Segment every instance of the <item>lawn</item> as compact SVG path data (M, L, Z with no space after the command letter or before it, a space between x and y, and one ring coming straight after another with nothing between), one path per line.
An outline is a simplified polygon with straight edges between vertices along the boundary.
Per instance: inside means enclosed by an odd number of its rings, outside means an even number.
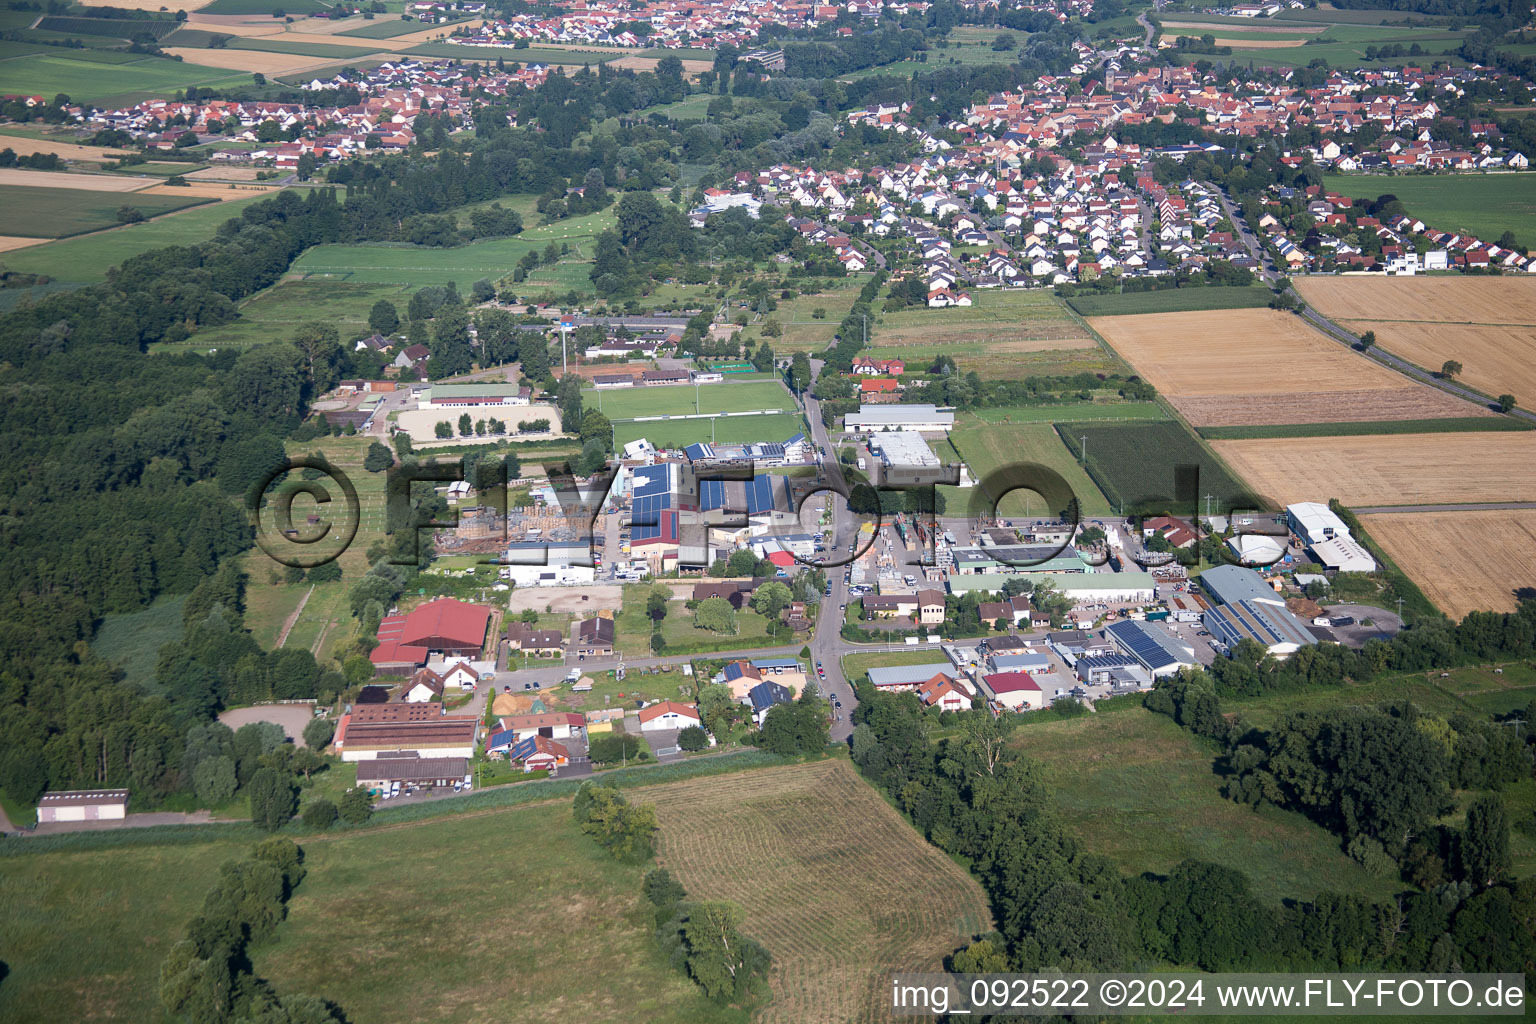
M353 282L418 286L456 281L466 293L470 284L482 278L498 282L528 251L543 251L551 241L570 246L571 253L556 267L541 267L516 289L530 294L542 288L591 292L589 273L590 242L603 230L615 224L612 208L589 215L557 221L546 226L533 226L533 218L525 214L526 229L517 236L484 240L448 249L398 244L329 244L312 247L293 264L296 272L332 276ZM500 200L506 207L522 210L518 196Z
M667 615L662 621L662 635L667 644L666 654L709 653L714 651L789 646L796 642L795 634L787 629L779 629L776 634L770 634L768 620L749 607L737 611L738 632L730 635L718 634L694 626L692 614L680 600L669 602ZM616 624L617 644L622 653L635 656L651 656L649 642L653 626L645 612L645 602L651 586L643 584L624 587L624 599ZM664 689L675 691L675 682Z
M950 436L951 443L979 482L1000 466L1034 462L1055 471L1065 480L1077 497L1084 515L1103 515L1112 512L1110 503L1067 448L1049 422L1006 423L986 421L963 411L957 415L955 427ZM1004 515L1025 515L1029 511L1040 512L1043 502L1035 495L1027 511L1025 491L1014 491L1005 495L990 495L1001 499L997 510ZM980 487L973 489L946 489L946 500L967 503L982 498ZM961 507L951 506L951 514L959 514Z
M265 193L249 198L202 206L172 216L114 229L85 238L68 239L0 254L0 262L9 270L47 275L55 279L80 283L92 283L103 279L110 268L135 255L164 246L191 244L211 238L220 224L239 215L245 206L276 194Z
M948 659L938 645L909 650L887 651L842 655L841 666L845 678L852 681L860 680L872 668L945 663Z
M155 346L157 351L204 351L211 348L243 347L287 338L302 324L314 321L324 321L336 327L344 341L370 333L368 314L379 299L392 301L403 317L410 296L401 286L362 284L319 278L300 280L290 278L242 302L239 307L240 318L228 324L199 331L185 342Z
M1356 706L1408 699L1425 711L1436 714L1500 715L1525 706L1536 696L1536 667L1521 662L1502 665L1502 672L1495 672L1493 666L1471 666L1449 670L1444 678L1437 672L1378 677L1366 683L1332 687L1316 687L1283 695L1277 694L1222 702L1224 711L1241 713L1247 721L1265 728L1290 711L1313 710L1341 706Z
M855 276L837 283L842 287L811 295L801 295L791 300L780 300L778 308L763 318L776 320L782 327L782 336L764 339L761 333L762 320L743 331L743 338L754 346L767 339L774 351L787 355L799 351L818 354L829 346L840 323L856 300L859 290L868 279L864 276ZM819 308L824 314L820 319L813 315Z
M654 943L638 894L644 866L622 865L603 852L571 823L568 798L551 802L303 840L308 872L272 942L251 950L256 973L284 993L308 992L337 1001L353 1021L417 1020L478 1021L503 1016L506 1005L566 1010L578 1021L715 1022L736 1019L709 1003L685 976L669 967ZM164 1020L156 994L158 964L200 905L221 864L242 855L249 843L211 838L209 842L12 856L0 876L0 936L10 973L0 988L0 1019L43 1022L107 1019ZM524 941L522 922L537 919L547 927L537 942ZM417 884L381 884L382 880L415 877L428 862L441 864ZM345 921L349 939L337 943L336 922ZM451 865L440 863L446 849L454 851Z
M1189 287L1154 291L1079 295L1067 300L1068 304L1082 316L1097 316L1258 307L1267 306L1275 294L1263 286L1246 287Z
M715 98L711 93L701 93L679 101L647 108L646 113L647 117L658 114L676 120L706 120L708 104Z
M1188 515L1196 499L1203 503L1208 494L1213 498L1212 511L1225 511L1234 504L1249 508L1258 507L1238 480L1178 422L1112 423L1056 423L1056 430L1076 456L1086 445L1088 473L1112 505L1123 512L1144 506L1148 511L1175 511L1177 502L1189 502L1179 506ZM1198 479L1186 479L1187 493L1179 494L1175 476L1182 467L1198 466Z
M1536 240L1536 172L1524 173L1386 176L1374 175L1329 175L1325 177L1325 188L1348 196L1373 199L1386 193L1397 196L1411 215L1438 230L1472 233L1487 241L1496 241L1505 230L1513 231L1520 240Z
M878 325L871 323L871 343L878 345L927 343L940 345L966 340L1029 341L1079 339L1088 336L1050 291L1042 289L986 289L972 292L973 306L936 309L916 306L879 314Z
M155 670L158 651L165 644L180 640L183 632L182 618L186 596L162 597L142 611L126 614L110 614L102 619L91 645L101 659L122 667L125 681L148 691L155 689Z
M773 958L770 980L774 1000L753 1018L760 1024L800 1024L807 1021L870 1021L887 1019L888 975L897 970L936 971L944 956L991 926L986 898L966 872L916 833L844 760L828 760L646 789L643 800L654 803L661 826L660 857L693 898L733 900L743 911L742 932L765 945Z
M1058 811L1091 851L1108 857L1127 873L1164 872L1188 857L1224 864L1245 873L1259 896L1272 900L1309 898L1323 890L1356 893L1375 899L1388 898L1401 887L1398 881L1373 877L1341 851L1338 839L1299 814L1270 807L1256 811L1223 797L1212 764L1216 751L1164 716L1139 709L1035 723L1015 734L1015 745L1046 764Z
M205 203L209 200L190 196L155 195L82 189L0 185L0 208L7 210L3 226L4 233L28 237L57 238L93 232L118 225L117 211L124 206L133 207L147 218Z
M66 92L73 100L109 106L125 104L153 95L164 96L191 85L218 87L249 84L251 76L223 69L149 56L126 63L108 63L86 56L90 51L73 52L50 46L49 52L39 52L0 61L0 94L42 94L50 96Z

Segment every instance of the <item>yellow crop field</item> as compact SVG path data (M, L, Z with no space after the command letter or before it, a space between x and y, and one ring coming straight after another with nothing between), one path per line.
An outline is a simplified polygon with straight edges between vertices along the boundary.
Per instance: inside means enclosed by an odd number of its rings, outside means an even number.
M635 799L655 805L661 829L659 859L695 899L732 900L744 909L743 931L771 952L773 1000L756 1019L762 1024L888 1020L886 976L896 970L940 970L943 957L991 925L984 893L964 871L927 842L841 760L814 763L676 783L650 789Z
M1257 493L1279 503L1336 498L1350 506L1437 504L1464 502L1536 501L1536 432L1473 432L1288 438L1213 442L1214 449Z
M1294 315L1266 309L1241 309L1162 313L1090 318L1089 323L1193 424L1203 426L1359 421L1479 415L1487 411L1423 384L1417 384L1320 334Z
M165 51L174 56L179 56L189 62L194 62L209 66L274 75L288 74L337 63L338 58L252 50L179 47L170 47Z
M1526 276L1416 278L1385 277L1305 278L1298 283L1299 292L1320 311L1354 333L1374 332L1379 347L1429 370L1438 371L1447 360L1456 360L1463 368L1457 379L1491 396L1509 393L1524 403L1536 403L1536 281Z
M61 188L91 191L124 192L138 191L156 183L158 179L105 174L76 174L67 172L5 168L0 170L0 185L45 188Z
M1331 319L1479 324L1536 324L1536 278L1506 275L1495 277L1429 277L1323 276L1298 278L1294 286L1306 301Z
M1536 508L1500 511L1393 513L1363 515L1362 522L1371 535L1442 611L1457 621L1472 610L1515 611L1518 593L1536 591Z

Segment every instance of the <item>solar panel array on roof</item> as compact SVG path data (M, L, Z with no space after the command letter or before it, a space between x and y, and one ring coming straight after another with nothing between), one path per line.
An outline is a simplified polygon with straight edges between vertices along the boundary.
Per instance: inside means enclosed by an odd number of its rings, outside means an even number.
M785 477L760 474L747 481L731 480L705 480L700 482L700 506L701 510L729 509L753 515L776 508L789 509Z
M1192 659L1175 647L1171 639L1159 629L1143 621L1131 620L1112 623L1105 628L1131 655L1155 672L1183 664L1192 664Z
M673 468L669 463L634 469L631 502L631 543L662 538L670 523L675 522L675 517L664 517L662 512L674 508Z

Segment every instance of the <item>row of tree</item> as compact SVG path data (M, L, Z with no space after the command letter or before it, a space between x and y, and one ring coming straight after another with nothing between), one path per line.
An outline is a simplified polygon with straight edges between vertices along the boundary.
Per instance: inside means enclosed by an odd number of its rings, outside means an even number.
M950 964L957 971L1108 970L1158 963L1195 966L1205 970L1516 970L1536 953L1536 883L1473 885L1452 882L1429 892L1411 891L1383 903L1350 894L1320 893L1309 901L1275 906L1256 897L1247 876L1229 867L1187 860L1164 876L1151 874L1126 879L1110 861L1085 849L1056 816L1043 766L1023 755L1010 733L1013 718L977 711L960 713L945 739L930 740L924 710L914 694L892 695L859 685L852 753L860 770L887 793L929 840L967 864L990 897L998 930L956 954Z

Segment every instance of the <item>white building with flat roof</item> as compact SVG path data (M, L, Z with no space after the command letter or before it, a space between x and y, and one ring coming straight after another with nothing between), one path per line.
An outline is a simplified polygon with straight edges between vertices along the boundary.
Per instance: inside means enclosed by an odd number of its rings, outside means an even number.
M871 437L869 445L872 452L880 457L886 466L917 467L936 467L940 465L939 460L921 434L914 430L899 430L877 434Z
M952 429L954 422L953 410L941 410L934 404L877 404L873 405L862 405L858 413L848 413L845 417L845 429L851 432L867 432L874 433L890 431L947 432Z

